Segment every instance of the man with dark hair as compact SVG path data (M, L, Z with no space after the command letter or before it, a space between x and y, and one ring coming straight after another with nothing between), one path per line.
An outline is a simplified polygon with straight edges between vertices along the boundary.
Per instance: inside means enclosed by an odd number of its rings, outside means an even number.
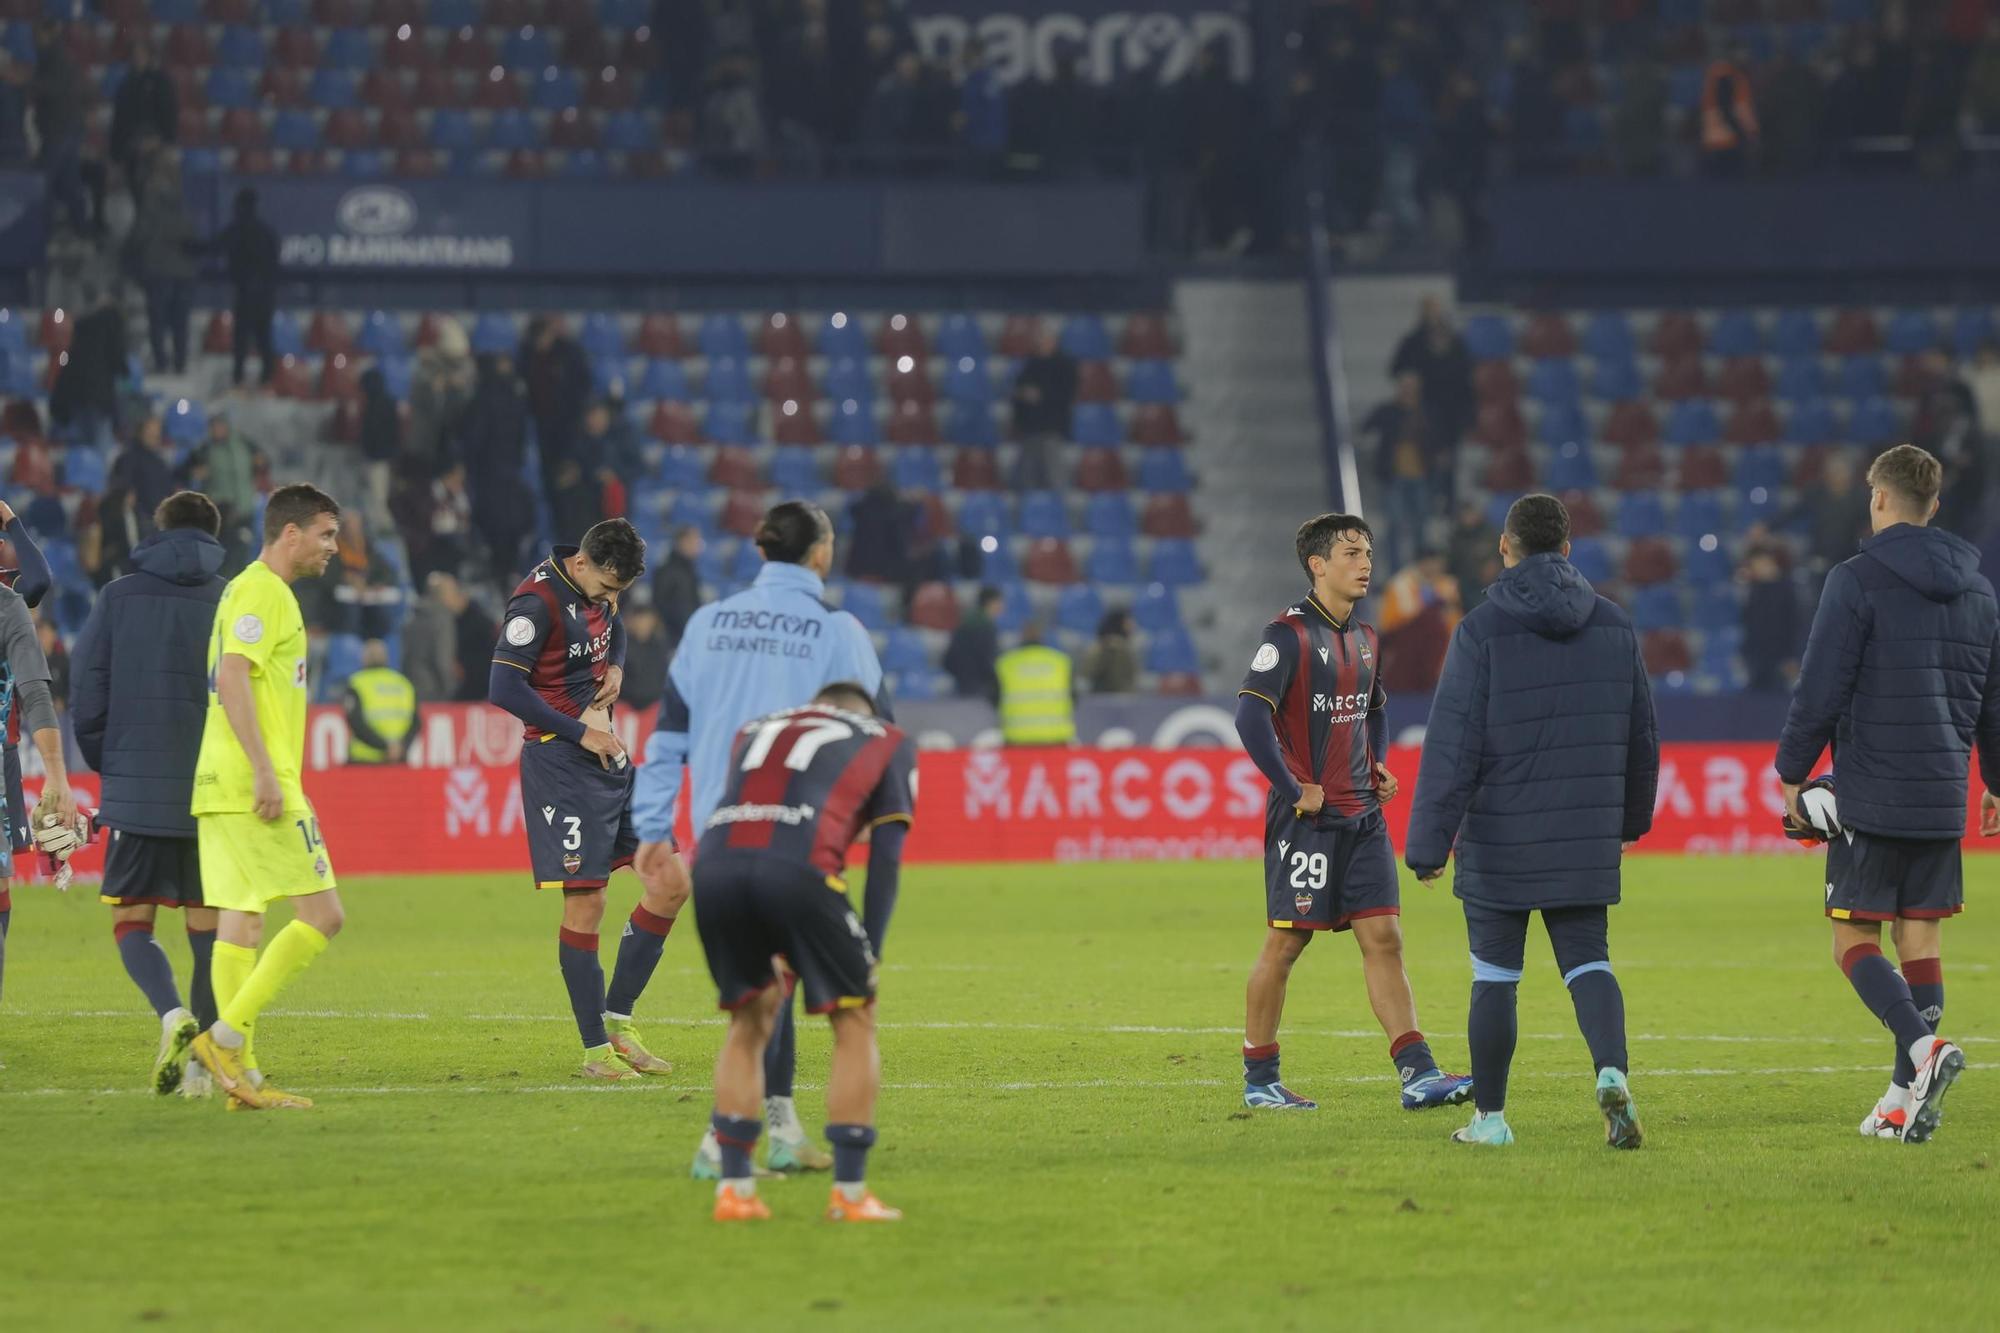
M1512 505L1499 545L1504 572L1454 633L1429 719L1406 846L1406 862L1424 883L1435 882L1452 854L1459 859L1453 887L1466 915L1474 978L1468 1027L1477 1108L1470 1124L1452 1134L1458 1142L1502 1146L1514 1142L1503 1113L1516 1040L1516 997L1530 915L1540 911L1597 1072L1596 1097L1613 1148L1639 1148L1643 1137L1629 1094L1623 995L1608 962L1608 907L1620 900L1621 850L1650 830L1658 775L1657 737L1647 673L1628 614L1594 591L1569 561L1569 516L1551 495L1529 495Z
M306 483L273 490L267 502L261 555L225 587L207 644L208 705L194 774L191 807L196 823L202 888L207 904L221 909L210 974L219 1019L194 1040L192 1052L234 1102L250 1110L308 1108L312 1102L264 1082L253 1043L260 1013L325 950L344 922L344 910L315 814L302 788L307 717L307 635L292 583L321 574L335 554L341 509L329 495ZM265 910L277 899L290 898L294 917L259 954Z
M668 1073L673 1066L648 1051L631 1017L690 889L678 861L636 867L643 897L630 916L608 991L598 949L609 876L632 863L639 839L628 807L634 774L623 746L612 731L611 708L622 692L626 635L618 615L619 597L643 574L645 545L627 521L615 518L591 527L578 546L559 546L515 589L492 657L489 700L521 720L526 730L520 761L523 818L535 887L563 893L559 962L585 1055L578 1078L612 1081Z
M1963 907L1962 858L1969 760L1976 747L1984 789L1980 802L1982 837L2000 835L2000 611L1974 546L1929 524L1938 511L1943 466L1928 452L1904 443L1879 456L1868 471L1870 532L1856 555L1830 570L1811 630L1775 761L1788 821L1807 828L1799 793L1830 742L1839 828L1829 829L1825 913L1832 920L1834 957L1864 1004L1896 1037L1892 1084L1859 1128L1864 1136L1925 1143L1939 1124L1943 1098L1966 1066L1960 1048L1936 1036L1944 1006L1940 927ZM1889 922L1902 970L1890 966L1879 945L1882 922Z
M670 647L679 644L688 620L703 603L700 571L697 563L703 553L704 541L700 527L686 524L675 533L673 549L653 580L653 599L655 608L660 614Z
M883 674L868 634L855 617L826 604L824 578L833 565L836 546L831 521L817 505L797 500L780 503L767 512L753 537L766 561L750 588L695 611L671 663L656 724L632 798L634 820L641 840L636 863L642 870L677 862L673 832L684 767L689 771L692 828L699 834L706 826L733 774L732 747L739 731L753 719L806 704L831 681L854 681L870 691L882 691ZM765 1094L772 1141L767 1161L771 1170L826 1169L833 1159L808 1142L794 1105L795 1029L789 1004L775 1018L775 1034L766 1051ZM700 1180L721 1178L720 1146L712 1130L696 1154L691 1173ZM876 713L889 717L886 699L877 698Z
M139 194L149 150L161 143L174 143L178 132L178 95L174 83L158 65L151 42L142 38L133 44L129 68L115 92L109 144L112 161L122 170L136 200Z
M1005 601L997 588L987 584L979 589L974 605L951 635L943 660L943 667L953 678L955 692L959 697L982 699L997 706L999 695L997 664L1000 655L998 621Z
M223 590L219 510L207 495L182 490L162 501L153 516L156 530L132 552L137 571L114 580L101 591L73 651L70 711L79 751L103 779L98 824L111 830L100 899L112 906L116 944L126 971L158 1015L163 1031L151 1081L157 1094L209 1095L207 1072L187 1063L192 1040L218 1018L209 972L219 914L204 901L196 823L190 811L207 707L207 652ZM168 956L155 939L155 914L160 907L182 908L193 966L187 1005L183 1006Z
M1371 1007L1388 1037L1405 1110L1463 1102L1472 1080L1440 1071L1417 1024L1416 1009L1403 963L1396 867L1381 806L1396 795L1398 783L1386 767L1387 733L1376 630L1356 619L1357 604L1369 592L1373 552L1371 529L1357 516L1329 513L1307 520L1297 531L1294 550L1312 585L1305 596L1267 625L1239 692L1236 725L1244 746L1268 781L1265 868L1268 930L1246 989L1244 1105L1254 1108L1312 1110L1317 1104L1290 1091L1280 1079L1278 1034L1290 972L1315 932L1352 930L1360 951Z
M231 222L216 238L216 247L222 251L233 292L232 329L232 383L241 385L251 348L255 347L260 365L260 382L269 383L279 364L273 350L272 330L280 271L280 243L276 231L258 214L258 197L255 189L240 188L235 195Z
M773 959L779 955L803 986L809 1011L828 1016L834 1030L825 1133L833 1148L834 1181L826 1217L844 1223L893 1222L902 1214L881 1204L865 1186L865 1163L876 1138L874 1110L880 1082L874 1004L880 953L897 891L904 835L914 816L914 740L876 717L868 688L850 680L822 687L808 704L752 720L736 735L739 755L717 809L701 826L696 875L697 921L707 963L731 1023L716 1064L712 1130L721 1149L713 1217L719 1221L762 1220L771 1214L756 1192L752 1154L763 1129L765 1058L780 1010L791 1006ZM865 830L872 831L864 913L857 919L844 890L847 849Z

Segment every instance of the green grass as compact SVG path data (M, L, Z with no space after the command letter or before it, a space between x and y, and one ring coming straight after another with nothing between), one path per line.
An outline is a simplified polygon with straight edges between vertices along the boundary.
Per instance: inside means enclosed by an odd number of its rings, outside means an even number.
M823 1225L824 1180L772 1184L772 1225L722 1230L684 1168L707 1117L706 1073L719 1033L692 929L677 933L642 1009L653 1045L680 1065L665 1083L589 1091L567 1081L577 1053L555 964L555 902L508 879L369 880L348 885L349 929L263 1023L259 1050L275 1076L320 1100L313 1113L248 1115L141 1092L158 1028L119 969L106 912L86 893L17 890L0 1043L0 1329L239 1328L245 1315L279 1328L679 1330L817 1326L855 1329L1485 1327L1991 1327L2000 1284L1988 1267L2000 1206L1993 1156L2000 1101L1993 897L2000 860L1968 863L1973 911L1947 931L1948 1024L1973 1060L1936 1141L1923 1149L1860 1140L1854 1128L1884 1084L1890 1043L1832 966L1816 871L1806 860L1655 860L1634 863L1612 941L1633 1030L1634 1088L1649 1140L1636 1155L1605 1150L1581 1041L1540 930L1532 940L1509 1117L1520 1143L1504 1152L1447 1143L1462 1112L1402 1113L1346 937L1316 941L1295 974L1285 1039L1287 1080L1322 1103L1318 1114L1244 1114L1237 1052L1244 974L1261 936L1256 868L1214 865L912 869L890 945L882 1008L886 1084L872 1182L909 1220L873 1231ZM1462 922L1449 892L1406 886L1410 972L1438 1055L1462 1069L1468 968ZM817 1023L801 1026L801 1112L817 1126L828 1041Z

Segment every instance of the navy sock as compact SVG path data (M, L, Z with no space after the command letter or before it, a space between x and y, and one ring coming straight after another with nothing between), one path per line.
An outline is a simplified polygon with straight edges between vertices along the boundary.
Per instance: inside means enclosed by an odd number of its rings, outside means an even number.
M788 996L783 1003L775 1026L764 1052L766 1097L793 1097L796 1063L796 1037L793 1000Z
M218 1012L212 989L211 970L212 950L218 934L215 930L188 929L187 937L193 961L188 1004L198 1024L205 1030L217 1022Z
M1909 988L1912 1002L1921 1017L1935 1033L1940 1027L1944 1001L1941 959L1923 959L1905 962L1901 973ZM1899 1043L1895 1052L1895 1071L1893 1079L1896 1086L1906 1088L1911 1085L1916 1072L1905 1044Z
M876 1131L873 1126L850 1124L829 1124L824 1127L825 1134L832 1147L835 1160L833 1178L836 1184L858 1185L864 1181L867 1155L876 1141Z
M635 908L623 931L606 1001L606 1007L610 1013L630 1016L661 957L666 938L673 928L675 918L657 916L640 905Z
M1476 1106L1480 1112L1495 1113L1504 1110L1509 1071L1517 1040L1516 998L1518 982L1474 981L1467 1026Z
M1579 1027L1584 1036L1592 1058L1594 1072L1610 1067L1624 1073L1629 1071L1622 990L1606 962L1586 964L1566 976Z
M127 973L161 1017L182 1006L169 960L155 939L152 926L143 922L119 922L114 928L116 943Z
M608 1041L604 1023L604 978L598 954L598 935L565 929L560 930L559 963L583 1046L588 1049L603 1045Z
M1260 1086L1280 1083L1280 1062L1279 1043L1273 1042L1267 1045L1254 1047L1246 1044L1243 1048L1243 1058L1246 1084Z
M727 1180L744 1180L753 1178L752 1156L764 1126L759 1119L727 1116L718 1111L711 1114L711 1124L720 1148L722 1177Z
M1864 1003L1891 1031L1899 1045L1905 1048L1932 1032L1912 1001L1910 988L1874 943L1865 943L1852 947L1841 960L1841 965L1851 984Z
M1420 1031L1412 1030L1397 1037L1391 1042L1390 1051L1391 1060L1396 1067L1400 1082L1406 1085L1414 1080L1438 1072L1438 1067L1425 1039Z
M0 985L4 985L5 947L11 915L11 904L8 890L0 888Z

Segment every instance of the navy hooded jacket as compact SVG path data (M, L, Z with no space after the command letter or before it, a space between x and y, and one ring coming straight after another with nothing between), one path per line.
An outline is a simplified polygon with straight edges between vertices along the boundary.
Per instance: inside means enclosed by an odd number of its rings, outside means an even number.
M1421 876L1442 867L1454 851L1458 859L1453 890L1463 899L1508 911L1615 903L1620 897L1621 844L1642 837L1651 828L1659 765L1657 733L1647 675L1629 615L1600 595L1564 557L1551 553L1529 557L1505 572L1455 631L1426 731L1406 848L1406 863Z
M1833 744L1835 800L1842 825L1874 834L1917 839L1959 839L1966 833L1969 756L1976 742L1987 789L2000 787L2000 622L1993 586L1979 571L1978 551L1969 542L1942 530L1898 523L1862 541L1860 553L1830 570L1818 607L1778 750L1776 769L1782 781L1804 783L1829 741Z
M190 811L194 776L208 705L207 651L224 582L219 576L224 548L204 531L177 529L157 533L140 543L131 556L137 571L112 581L101 592L73 651L70 710L78 746L87 763L103 777L100 822L119 831L156 836L194 837L197 829Z

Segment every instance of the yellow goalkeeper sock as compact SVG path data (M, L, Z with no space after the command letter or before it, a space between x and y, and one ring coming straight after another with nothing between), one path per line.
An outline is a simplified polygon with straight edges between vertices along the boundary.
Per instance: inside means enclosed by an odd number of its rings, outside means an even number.
M219 1016L256 968L257 953L255 949L219 941L214 945L211 960L211 984ZM250 1069L257 1069L253 1032L244 1029L243 1064Z
M223 1023L248 1037L253 1031L258 1014L275 999L290 982L310 965L328 946L327 937L304 921L294 920L276 935L265 948L254 969L226 1003L217 995Z

